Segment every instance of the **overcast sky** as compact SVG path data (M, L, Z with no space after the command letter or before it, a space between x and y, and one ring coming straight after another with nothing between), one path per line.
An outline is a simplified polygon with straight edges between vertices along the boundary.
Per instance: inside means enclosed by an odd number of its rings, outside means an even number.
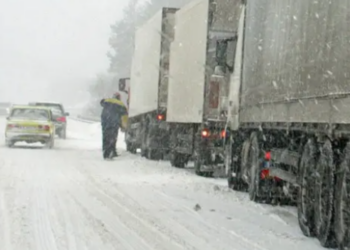
M0 101L25 102L37 99L51 99L55 97L55 101L71 102L73 94L66 94L82 90L84 80L93 77L98 73L107 69L109 63L106 54L109 49L108 40L110 33L110 25L121 17L122 9L129 0L0 0Z

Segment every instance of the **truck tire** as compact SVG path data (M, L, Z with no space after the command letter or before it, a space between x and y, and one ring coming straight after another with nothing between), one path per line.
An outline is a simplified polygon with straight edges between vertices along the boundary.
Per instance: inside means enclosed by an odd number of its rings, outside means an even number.
M299 165L299 172L298 177L300 185L298 192L297 203L298 218L299 226L301 230L304 235L310 237L315 236L314 210L314 195L315 191L314 176L314 171L316 167L317 151L316 144L314 138L309 138L304 147Z
M333 227L333 221L334 189L334 176L335 171L333 150L331 142L328 138L321 147L319 151L320 153L317 163L316 169L317 173L316 175L315 190L315 224L316 234L322 246L327 248L332 247L332 248L336 247L336 242Z
M133 144L128 142L127 144L126 142L126 147L127 151L133 154L136 154L137 153L137 149L136 148Z
M186 163L184 156L184 155L174 151L172 151L170 155L170 161L172 166L178 168L184 168Z
M237 185L233 189L237 191L243 191L243 190L247 191L247 183L245 183L243 179L243 175L247 175L250 167L248 164L249 159L250 139L251 138L249 138L244 141L240 154L240 166L237 166L236 177L236 183Z
M240 191L244 190L244 186L245 186L242 179L241 178L241 168L240 166L236 166L232 165L234 164L232 160L232 143L230 142L229 144L225 145L225 169L229 169L227 175L228 187L236 191ZM241 162L239 161L235 163L238 165ZM235 176L232 176L234 172Z
M348 142L343 152L342 162L341 162L336 180L335 195L335 200L334 213L335 217L334 220L335 222L334 229L338 246L340 250L345 250L350 248L350 215L348 212L349 204L350 184L350 142Z
M209 178L213 177L214 173L213 171L202 171L201 168L205 163L203 159L204 157L196 150L195 149L194 162L194 166L196 175L203 177L207 177Z
M259 184L260 178L259 174L260 160L260 148L258 138L258 133L253 131L250 137L250 142L248 162L249 165L247 167L249 168L248 172L249 180L249 197L251 201L257 202L260 200L259 193Z
M160 150L158 149L148 149L147 151L146 158L152 160L161 160L162 158L162 154Z
M225 173L227 177L228 187L231 189L233 189L236 183L236 175L234 178L232 167L233 169L232 162L233 164L232 157L232 144L230 140L229 142L225 144L225 159L224 163L225 167Z

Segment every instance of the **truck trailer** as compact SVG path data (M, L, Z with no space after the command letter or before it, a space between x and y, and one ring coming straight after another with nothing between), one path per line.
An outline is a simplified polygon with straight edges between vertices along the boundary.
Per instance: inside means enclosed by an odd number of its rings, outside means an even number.
M135 45L131 71L128 109L129 115L129 121L126 136L126 140L127 150L135 154L140 147L142 156L151 159L161 159L169 150L168 142L169 138L165 117L167 106L168 84L168 76L170 45L174 36L174 15L177 9L173 8L163 8L143 25L137 29L135 36Z
M228 115L225 145L225 164L229 185L236 190L248 189L250 199L257 202L277 197L287 197L296 201L300 228L306 236L316 236L323 247L350 248L349 192L350 182L350 117L349 113L350 101L350 17L350 1L278 0L247 0L242 3L239 23L234 68L230 78ZM229 53L219 53L217 60L224 61Z
M193 0L175 13L175 37L171 45L170 56L168 103L166 115L166 120L169 124L170 146L170 157L172 166L183 168L193 158L196 174L203 176L212 176L217 167L223 167L224 157L223 137L225 136L225 122L227 118L227 105L229 81L229 77L232 70L233 56L231 61L227 62L228 67L222 67L222 63L215 60L219 48L224 45L229 47L228 51L233 54L237 36L235 32L239 13L231 10L239 10L240 0Z

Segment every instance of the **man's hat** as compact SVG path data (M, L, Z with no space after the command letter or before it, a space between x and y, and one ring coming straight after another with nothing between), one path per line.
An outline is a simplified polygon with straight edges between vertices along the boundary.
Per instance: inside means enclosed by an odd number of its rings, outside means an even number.
M113 94L113 98L120 100L121 98L121 96L119 92L117 92Z

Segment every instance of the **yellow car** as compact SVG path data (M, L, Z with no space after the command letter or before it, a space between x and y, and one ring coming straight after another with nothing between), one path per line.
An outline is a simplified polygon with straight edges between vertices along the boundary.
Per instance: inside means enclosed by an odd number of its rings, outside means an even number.
M9 116L7 118L6 131L5 129L6 146L11 147L17 142L35 143L40 142L48 148L54 148L54 141L55 129L52 112L49 108L44 107L28 106L12 106L9 112Z

